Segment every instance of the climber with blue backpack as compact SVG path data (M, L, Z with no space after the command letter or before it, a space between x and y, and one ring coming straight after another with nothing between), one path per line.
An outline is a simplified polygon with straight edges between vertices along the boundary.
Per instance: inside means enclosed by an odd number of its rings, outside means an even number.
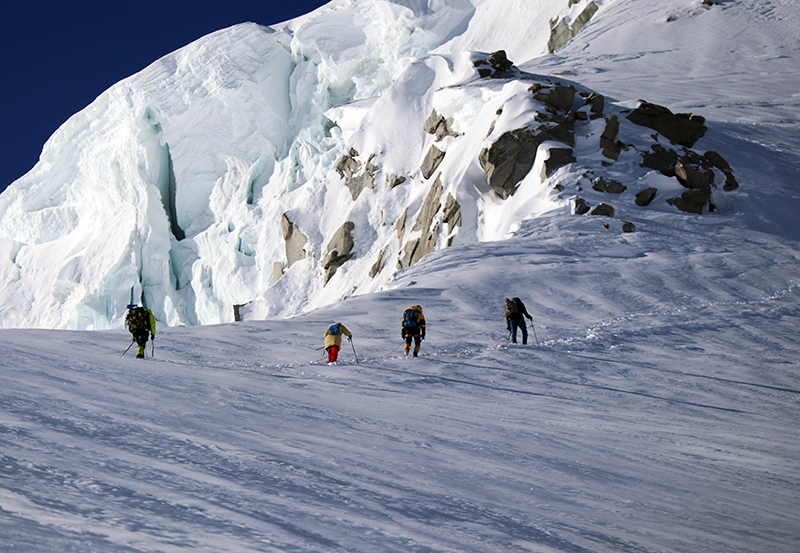
M412 356L417 357L421 346L421 341L425 338L426 328L425 319L420 305L416 305L408 308L404 312L403 317L401 334L405 342L405 355L408 355L412 340L416 343Z
M348 341L352 341L352 333L342 324L337 322L329 326L324 333L325 342L324 347L328 354L328 363L334 363L338 360L338 355L341 345L341 335L343 334L348 337Z

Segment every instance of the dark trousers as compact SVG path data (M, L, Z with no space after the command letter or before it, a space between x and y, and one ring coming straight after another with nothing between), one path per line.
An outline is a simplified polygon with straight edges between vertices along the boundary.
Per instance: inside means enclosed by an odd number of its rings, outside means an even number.
M406 335L405 340L406 345L405 346L405 353L408 354L411 344L413 338L415 344L414 353L415 357L420 350L421 342L421 337L418 333L417 335Z
M509 329L511 333L511 337L512 343L517 343L517 328L521 329L522 333L522 343L527 344L528 333L525 321L523 317L517 318L509 318Z
M134 341L137 343L138 347L137 353L137 357L143 357L145 353L145 347L149 337L149 332L145 331L136 333L133 337Z

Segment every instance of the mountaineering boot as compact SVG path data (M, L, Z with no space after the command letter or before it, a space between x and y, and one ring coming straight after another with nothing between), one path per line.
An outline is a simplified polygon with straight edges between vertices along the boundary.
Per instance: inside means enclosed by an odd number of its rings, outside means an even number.
M143 359L145 358L144 351L144 347L140 345L137 351L137 355L136 358L139 359Z
M415 351L413 354L413 357L418 357L418 352Z

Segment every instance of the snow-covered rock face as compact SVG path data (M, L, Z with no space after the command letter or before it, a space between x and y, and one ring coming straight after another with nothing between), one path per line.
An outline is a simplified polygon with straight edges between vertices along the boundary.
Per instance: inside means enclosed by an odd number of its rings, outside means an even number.
M559 24L577 32L586 25L587 12L599 19L613 0L500 2L493 0L363 0L355 2L334 1L304 17L270 28L247 23L214 33L168 56L113 87L63 125L46 144L39 163L0 197L0 287L1 325L89 329L120 327L130 299L150 307L160 322L170 325L231 322L236 318L286 317L336 301L344 296L380 290L395 274L440 247L507 238L523 220L560 209L566 217L584 211L624 218L631 209L707 212L734 177L730 166L716 154L679 145L628 117L631 112L570 81L521 72L508 61L524 62L553 50L551 26ZM622 189L602 183L624 182Z

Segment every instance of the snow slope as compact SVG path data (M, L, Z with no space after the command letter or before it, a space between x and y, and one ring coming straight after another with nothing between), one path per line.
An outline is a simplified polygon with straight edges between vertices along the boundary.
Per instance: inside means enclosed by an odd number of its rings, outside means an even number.
M797 328L800 317L796 251L765 234L731 231L726 224L689 217L677 229L668 221L652 230L608 241L607 230L580 219L538 218L507 243L446 248L403 273L392 290L360 296L293 319L165 329L156 338L155 357L141 362L119 353L129 341L124 331L5 330L0 333L1 425L0 541L19 551L257 551L382 552L386 551L731 552L794 552L799 538L800 401ZM527 346L506 345L501 298L519 292L535 317L535 335ZM428 335L418 359L398 357L400 316L405 306L422 303L428 322ZM325 327L340 320L353 331L359 365L345 342L338 366L314 364Z
M125 331L0 330L0 545L18 551L610 552L795 552L800 541L800 369L797 200L798 136L796 6L787 0L728 1L708 7L690 0L605 2L595 18L565 49L538 59L508 55L527 74L548 75L603 93L614 114L635 105L639 98L707 116L709 130L697 147L720 152L730 161L742 188L716 197L717 211L702 216L679 213L662 201L645 210L623 202L614 218L570 215L577 166L553 174L568 186L559 193L547 179L519 189L526 201L509 205L478 194L470 205L491 204L495 218L461 226L456 242L397 272L392 265L371 292L339 295L359 280L374 259L356 256L329 281L338 293L320 294L317 257L296 263L254 303L264 308L319 293L295 315L219 325L159 327L154 358L142 362L120 354L130 341ZM482 118L468 98L502 102L509 120L531 108L508 80L481 87L464 79L471 55L432 44L430 34L418 34L427 55L371 72L359 90L382 90L323 108L340 123L324 149L306 129L290 142L271 174L294 175L307 170L320 180L257 180L253 164L234 164L233 140L216 144L231 155L210 190L212 210L179 222L188 238L170 239L170 221L155 185L98 190L137 199L120 201L119 230L160 228L142 239L143 259L216 259L202 274L208 286L150 286L179 302L212 289L220 274L240 275L218 285L234 296L257 281L240 276L250 262L259 276L268 269L243 252L212 256L220 244L247 236L254 212L267 204L247 204L247 182L283 187L274 216L290 211L300 227L315 210L371 220L381 189L352 198L332 168L351 147L376 144L390 132L363 123L385 114L393 126L407 123L390 111L401 98L423 118L430 112L410 100L425 97L463 126L460 137L446 137L448 155L477 147L466 126ZM14 265L3 264L3 325L116 326L139 265L103 257L105 233L88 232L75 189L29 176L13 186L41 186L41 194L2 194L4 234L10 208L48 224L12 227L46 237L0 240L4 258L32 259L59 277L52 288L14 273ZM418 19L455 44L467 33L480 31L463 2L399 3L334 2L273 32L246 26L220 32L208 41L239 37L231 48L260 47L253 36L290 34L322 24L312 37L336 36L361 9ZM42 288L61 305L77 300L74 275L97 277L108 262L107 307L57 311L49 320L24 290ZM400 313L413 303L424 306L429 331L418 360L398 356ZM502 312L504 297L522 296L537 325L527 346L507 344ZM336 320L352 329L359 364L346 343L338 365L318 364L323 331ZM133 116L129 128L143 133L142 159L164 159L157 114L148 128ZM624 155L610 169L633 188L658 180ZM382 209L418 208L431 185L424 181ZM222 87L236 63L217 65L214 89L257 104L259 96ZM321 218L309 241L322 248L343 219ZM456 194L472 172L456 163L442 177ZM86 250L62 231L73 224L98 240ZM353 57L329 58L348 65L369 35L382 45L387 35L353 34ZM184 182L178 147L169 142L177 186ZM71 171L57 155L33 170ZM59 131L92 134L79 115ZM401 167L405 150L388 152L381 163ZM282 53L277 47L257 53L283 68ZM579 137L576 147L591 164L602 162ZM462 24L438 21L435 14L460 11ZM46 262L45 249L71 260L66 266ZM586 187L580 194L593 204L607 197ZM316 103L291 113L313 121ZM147 173L158 165L119 160ZM220 111L222 121L257 121ZM309 48L308 64L329 64ZM292 81L293 93L318 81ZM621 233L623 220L635 223L637 232ZM211 308L192 322L213 320ZM471 2L478 14L493 4ZM351 94L333 85L324 94ZM73 183L88 183L81 168ZM277 224L270 232L284 247ZM224 303L208 300L223 316ZM89 168L94 158L75 154Z

